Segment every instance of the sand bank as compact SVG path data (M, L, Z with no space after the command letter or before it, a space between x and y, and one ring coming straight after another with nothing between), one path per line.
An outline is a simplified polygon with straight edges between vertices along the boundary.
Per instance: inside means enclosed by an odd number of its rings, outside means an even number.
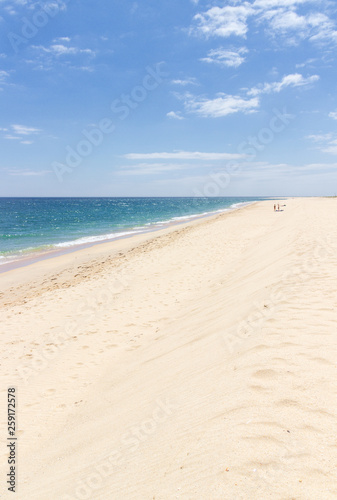
M336 388L337 354L336 322L337 288L337 215L335 199L286 199L284 211L273 213L273 201L260 202L240 210L147 235L98 246L1 274L1 406L5 412L7 386L16 385L18 392L18 500L147 499L332 499L337 497ZM6 425L2 422L1 492L5 498L13 498L6 490Z

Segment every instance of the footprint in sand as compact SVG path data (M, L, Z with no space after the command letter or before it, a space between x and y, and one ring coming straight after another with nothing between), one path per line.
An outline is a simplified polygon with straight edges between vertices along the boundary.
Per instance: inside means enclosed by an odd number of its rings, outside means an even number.
M266 369L262 370L259 370L254 373L253 376L260 379L269 379L274 378L279 375L278 374L277 372L271 369Z
M249 388L255 391L260 392L267 392L271 390L266 387L265 387L258 385L249 385Z
M44 393L44 397L45 396L47 397L52 395L56 393L56 389L49 389Z

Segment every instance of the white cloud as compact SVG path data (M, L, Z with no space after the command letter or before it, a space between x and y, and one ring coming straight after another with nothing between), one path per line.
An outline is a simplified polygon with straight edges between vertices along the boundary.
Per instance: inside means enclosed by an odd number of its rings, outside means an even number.
M9 5L4 7L4 11L8 14L12 16L17 15L17 11Z
M332 112L329 113L329 117L334 118L332 119L337 120L337 109L336 111Z
M25 9L29 9L33 11L41 8L40 3L35 0L0 0L0 4L4 4L3 8L5 12L12 16L20 14L20 7L24 7ZM66 2L59 0L54 0L56 1L43 2L43 7L54 13L66 10L67 6L66 7Z
M313 42L324 43L337 42L337 33L335 23L329 16L328 8L324 11L325 6L330 5L326 2L313 0L256 0L251 3L240 0L234 0L235 5L222 7L212 7L205 11L197 14L193 19L193 23L190 32L208 37L214 36L223 37L237 36L245 38L249 28L258 26L265 25L267 33L275 39L282 37L282 44L294 45L306 38ZM312 7L309 13L303 14L298 12L298 8L305 5ZM319 3L320 9L315 11L314 7Z
M31 10L34 10L41 7L39 3L34 0L0 0L0 3L9 4L4 7L8 10L10 14L15 14L18 12L14 10L14 6L18 7L23 6ZM65 1L59 0L54 0L56 1L51 0L43 3L44 8L48 8L54 12L61 10L62 11L66 10L67 6Z
M139 4L137 2L133 2L132 7L131 5L130 12L131 14L135 14L138 10L139 8Z
M10 76L8 72L3 70L0 70L0 83L6 82L4 81Z
M268 9L276 7L291 7L303 4L310 3L317 3L317 0L255 0L254 3L254 7L256 7L264 9Z
M91 49L80 49L76 47L72 47L66 46L62 44L53 44L49 47L39 46L34 46L34 48L54 55L57 57L65 55L73 55L84 54L92 56L96 55L95 54Z
M253 12L251 5L246 2L244 4L237 6L213 7L206 11L207 12L197 14L194 18L196 25L191 31L192 32L206 36L207 38L213 36L228 37L233 35L243 37L245 37L248 29L247 23L247 19Z
M179 151L175 151L170 153L166 152L145 153L130 153L123 156L126 158L132 160L154 160L158 159L173 160L222 160L241 159L245 157L245 155L226 153L211 153L195 152Z
M184 120L184 118L181 114L181 112L177 111L179 112L177 112L172 111L167 113L167 117L172 118L170 119Z
M40 46L33 45L32 49L34 52L34 57L25 61L28 64L33 64L36 70L48 71L55 70L56 64L64 67L70 69L85 71L93 71L93 68L84 63L90 62L96 55L94 51L88 48L83 49L69 44L69 37L63 37L58 39L54 39L52 44L49 46L38 45Z
M123 167L118 171L118 175L157 175L163 173L178 171L190 168L191 164L167 163L141 163L134 165L128 165Z
M322 148L321 151L327 153L337 155L337 139L331 141L327 146Z
M283 11L278 9L270 13L271 21L270 19L271 28L275 31L284 33L290 30L295 30L304 31L308 26L308 21L305 16L299 16L296 12L292 11Z
M93 72L94 70L94 68L89 66L68 66L71 68L77 70L89 72Z
M16 169L6 169L8 173L8 175L15 176L43 176L47 174L53 172L50 170L34 171L30 170Z
M30 136L36 135L42 132L42 130L37 128L16 124L13 124L6 128L0 128L0 132L5 132L3 138L7 140L13 140L20 141L21 144L28 145L33 144L33 140L30 140Z
M329 134L313 134L306 137L307 139L312 140L316 142L320 142L329 141L333 138L333 134L331 133L327 133Z
M308 59L302 63L300 63L296 64L296 68L303 68L307 66L309 66L316 62L318 60L314 58L309 58L311 59Z
M317 29L312 33L310 35L309 39L312 41L321 43L330 42L337 43L337 33L335 23L330 20L326 15L320 14L315 15L311 16L312 26Z
M306 78L297 73L284 76L280 82L266 83L262 84L257 87L253 88L247 92L247 95L254 96L266 93L277 93L287 87L299 87L308 85L313 83L319 80L319 75L313 75Z
M244 54L248 53L248 51L245 47L239 48L227 49L220 47L221 48L210 50L206 57L201 59L201 61L209 63L214 63L222 66L233 67L238 68L245 60Z
M188 112L195 113L204 117L213 117L211 118L221 117L240 112L249 113L256 111L259 106L259 97L254 97L250 99L246 99L239 96L231 95L220 93L215 99L209 99L193 96L189 94L185 97L185 107Z
M53 43L65 42L66 43L71 41L72 40L68 37L57 37L59 38L55 38L53 41Z
M41 132L41 130L36 128L15 124L16 125L11 125L11 127L14 133L15 133L18 135L29 135L36 134Z
M47 8L48 8L54 12L59 10L62 11L66 11L67 9L67 4L69 1L70 0L65 1L57 0L55 1L51 1L44 3L44 7ZM34 3L36 6L35 2Z
M171 81L172 84L177 85L183 86L192 85L199 85L196 79L197 78L191 77L190 78L182 79L176 79Z
M322 152L332 154L337 154L337 134L329 133L327 134L310 135L306 137L308 139L317 143L318 143L317 149L318 149Z
M197 96L187 92L184 94L175 94L178 99L182 100L187 113L192 113L197 114L203 117L213 118L222 117L232 114L241 112L246 114L255 112L259 109L260 101L259 96L263 94L278 93L289 87L304 87L318 81L320 77L317 75L312 75L308 77L295 73L283 77L281 81L277 82L259 84L259 85L249 90L245 89L247 94L243 96L235 95L228 95L223 93L219 93L213 98L209 99L202 96ZM166 115L171 118L182 119L179 114L172 111Z
M290 43L296 43L297 39L301 40L307 38L314 40L332 39L337 36L334 27L334 23L324 14L319 12L303 15L299 15L296 11L277 9L272 11L268 11L262 18L269 20L271 33L276 36L282 35L296 38L290 38Z
M308 39L313 42L337 42L337 32L335 29L335 23L329 18L327 14L320 12L312 12L302 15L298 14L293 7L287 9L282 7L282 5L277 5L278 8L266 11L261 13L259 19L267 22L269 33L274 37L278 37L283 36L286 43L292 45L297 45L301 40Z

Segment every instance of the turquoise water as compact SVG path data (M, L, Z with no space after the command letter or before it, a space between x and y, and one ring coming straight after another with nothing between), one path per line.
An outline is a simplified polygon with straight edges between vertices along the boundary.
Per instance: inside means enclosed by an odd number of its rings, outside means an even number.
M236 207L263 198L194 198L0 198L0 263L6 263L8 259L19 258L33 252L74 247L78 245L105 241L162 227L173 222L182 222L194 216L204 215Z

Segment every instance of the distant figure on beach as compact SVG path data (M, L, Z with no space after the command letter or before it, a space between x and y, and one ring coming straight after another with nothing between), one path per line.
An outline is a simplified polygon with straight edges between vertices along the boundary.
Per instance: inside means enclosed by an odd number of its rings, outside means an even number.
M278 212L280 209L280 205L278 203L277 208Z
M274 204L274 211L276 211L276 204Z

